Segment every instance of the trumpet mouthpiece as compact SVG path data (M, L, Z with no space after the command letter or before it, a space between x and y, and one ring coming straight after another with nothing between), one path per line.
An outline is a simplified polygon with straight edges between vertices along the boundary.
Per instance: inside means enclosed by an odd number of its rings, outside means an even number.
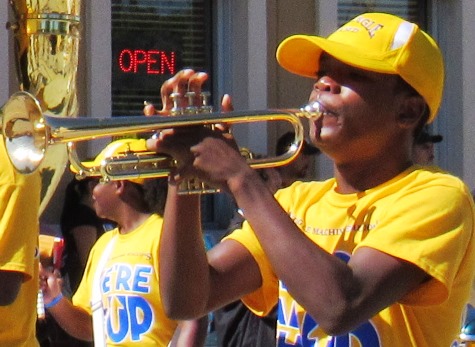
M313 118L318 118L322 117L325 113L328 113L321 104L320 102L316 101L315 101L301 107L300 109L302 113L300 116L301 116L308 119Z

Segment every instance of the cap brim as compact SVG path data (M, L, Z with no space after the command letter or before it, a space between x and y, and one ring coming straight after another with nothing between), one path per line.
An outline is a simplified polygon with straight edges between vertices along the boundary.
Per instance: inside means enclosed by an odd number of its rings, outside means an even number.
M92 161L87 161L89 162L81 162L81 165L89 169L95 167L99 167L101 163L98 164ZM145 182L145 178L139 178L130 178L124 179L140 185L143 185ZM70 164L70 170L73 174L77 174L79 173L76 167Z
M277 50L276 55L279 64L285 69L292 73L307 77L316 77L318 72L320 55L324 52L349 65L366 70L382 73L397 74L393 66L386 62L388 56L391 52L381 56L369 56L364 50L341 43L332 41L318 36L294 35L282 41Z
M86 161L81 162L81 166L88 169L101 167L105 159L115 157L119 155L127 152L131 152L135 153L140 152L147 152L146 140L142 139L129 139L125 138L114 141L110 143L96 156L94 160ZM138 184L142 184L145 182L144 178L131 178L125 179ZM75 165L70 165L70 169L73 173L78 174L78 169ZM100 171L98 168L96 171Z

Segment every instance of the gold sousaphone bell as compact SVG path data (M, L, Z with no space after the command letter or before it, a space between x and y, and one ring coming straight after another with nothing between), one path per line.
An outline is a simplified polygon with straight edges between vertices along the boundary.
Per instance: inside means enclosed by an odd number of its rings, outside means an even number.
M304 129L300 119L320 116L318 103L299 109L248 111L237 111L226 113L213 112L197 113L192 116L186 115L172 116L156 116L152 117L138 116L103 118L78 118L58 117L43 115L37 100L27 92L16 92L1 109L2 129L9 157L16 169L22 173L31 173L37 169L49 147L58 144L68 144L70 163L82 177L92 176L110 180L162 177L167 177L176 164L172 158L152 152L132 153L124 153L124 155L105 159L99 167L88 168L82 165L75 149L75 142L120 135L144 133L152 133L165 129L189 126L210 126L220 123L231 124L270 121L283 121L291 124L295 134L294 142L286 153L276 157L250 158L247 161L250 166L256 169L280 166L288 163L296 157L302 146Z
M81 36L81 0L9 0L10 8L7 27L12 38L13 47L12 52L14 57L19 90L31 93L39 102L43 114L59 117L76 117L79 112L77 97L77 76L79 52ZM40 196L41 201L39 213L42 222L52 217L46 210L60 182L68 162L68 157L66 146L56 146L48 151L38 170L42 185ZM17 97L7 102L6 108L19 107Z

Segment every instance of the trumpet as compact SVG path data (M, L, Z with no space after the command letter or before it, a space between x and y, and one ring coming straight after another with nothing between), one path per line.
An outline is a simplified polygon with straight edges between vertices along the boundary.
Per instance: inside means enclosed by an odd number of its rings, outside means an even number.
M122 156L105 159L99 167L87 168L82 165L75 149L76 142L114 136L142 133L153 133L164 129L195 126L212 126L219 123L231 124L267 121L282 121L290 123L295 133L294 141L287 152L279 156L247 159L247 163L254 169L268 168L284 165L292 161L298 154L303 143L304 129L301 119L317 117L321 114L317 103L298 109L286 109L247 111L235 111L226 113L212 112L196 113L192 117L188 115L147 117L143 116L136 116L101 118L74 118L43 115L36 99L27 92L16 92L0 111L0 116L3 121L2 128L8 154L13 164L18 171L25 174L32 172L39 166L48 148L58 144L67 144L71 166L83 177L91 176L100 177L107 181L112 180L165 177L176 167L176 161L169 157L152 152L126 153Z

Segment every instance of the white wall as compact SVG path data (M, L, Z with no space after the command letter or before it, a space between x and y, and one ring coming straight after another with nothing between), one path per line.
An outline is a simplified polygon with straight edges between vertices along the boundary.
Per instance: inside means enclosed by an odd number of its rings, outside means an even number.
M473 153L475 146L475 122L473 108L475 101L474 89L475 85L475 77L473 73L475 69L475 40L473 29L475 25L475 4L472 0L458 1L437 0L433 2L433 11L431 28L434 36L438 42L444 55L446 68L446 76L444 96L440 112L434 124L435 130L444 136L444 140L436 146L438 151L437 162L441 167L460 177L471 187L475 188L475 157Z
M225 93L230 94L233 100L233 104L236 110L262 109L267 107L268 92L267 75L267 20L268 13L267 1L255 0L236 1L232 2L222 0L217 2L216 29L215 48L217 72L213 77L217 81L215 91L216 95L215 99L216 107L219 107L220 97ZM264 124L256 124L251 126L239 126L235 129L235 133L240 140L240 145L248 147L260 153L267 153L267 133Z
M463 45L462 56L464 73L462 74L463 94L463 106L462 111L464 116L463 129L463 179L475 190L475 100L475 11L475 1L471 0L462 1L463 6L462 17L462 39Z
M322 36L328 36L337 29L337 11L338 9L336 1L316 1L317 13L317 18L318 18L316 30L315 32ZM320 155L318 159L317 166L317 178L323 179L333 177L333 164L332 160L324 155Z
M258 110L279 107L283 108L298 107L307 100L312 82L292 75L277 66L275 52L279 41L290 34L315 31L314 0L301 0L298 7L293 1L261 0L252 0L231 2L222 0L218 1L216 18L217 24L217 36L215 50L217 54L216 63L217 94L230 93L233 97L235 109L240 110ZM259 153L266 154L272 154L279 131L278 127L269 126L263 122L253 124L249 126L237 127L234 132L240 143Z
M103 0L101 1L83 1L83 6L85 7L83 25L83 38L84 42L82 55L85 65L85 73L86 79L82 81L82 88L84 91L84 97L83 104L87 105L83 116L94 117L111 117L111 58L110 54L111 50L111 4L110 0ZM95 156L110 140L104 139L88 143L87 156Z
M0 87L0 105L3 105L7 99L9 94L9 89L8 58L9 47L8 42L8 30L2 29L4 30L0 30L0 74L1 78ZM0 1L0 28L4 28L7 22L8 6L8 1Z

